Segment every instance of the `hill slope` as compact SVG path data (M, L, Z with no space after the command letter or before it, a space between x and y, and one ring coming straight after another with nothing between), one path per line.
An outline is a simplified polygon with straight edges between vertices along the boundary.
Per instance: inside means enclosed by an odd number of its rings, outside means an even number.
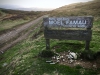
M0 59L0 75L100 75L100 57L97 57L99 58L93 61L89 61L88 59L89 64L88 64L87 64L87 60L82 59L78 57L78 61L81 61L78 63L76 59L76 61L72 63L68 63L72 66L71 67L66 64L70 61L65 62L67 61L61 62L64 60L62 59L59 63L55 64L51 63L47 63L45 62L51 59L49 58L44 58L37 56L39 55L41 51L46 50L46 44L44 36L44 33L42 31L42 27L41 29L42 22L37 22L39 23L35 25L36 27L35 29L34 25L29 29L30 33L26 38L25 40L21 41L12 47L8 49L5 53L1 52ZM57 54L57 55L61 54L62 57L62 53L64 53L66 57L66 54L65 53L69 51L69 50L76 53L76 52L80 55L81 52L87 53L89 51L88 57L89 56L90 58L92 54L93 56L93 52L94 53L98 54L96 53L100 52L100 20L96 21L95 20L93 24L92 35L92 39L90 45L90 50L84 51L85 43L84 41L64 40L51 39L50 42L50 50L58 53ZM62 8L61 11L57 9L53 11L51 11L51 16L61 16L76 15L77 12L79 17L81 15L86 15L81 13L81 7L82 9L83 7L85 11L88 16L89 14L87 11L90 7L86 7L86 9L84 3L83 5L84 7L81 6L82 3L80 3L80 7L76 7L74 10L74 5L75 6L78 4L75 4L68 7L73 7L69 9L71 11L66 10L66 8L63 10ZM83 63L86 67L87 66L88 68L86 68L80 65ZM90 68L88 66L90 65L93 68ZM97 14L93 16L97 17ZM91 12L93 12L92 9L91 10L90 8ZM98 17L100 16L98 12ZM97 10L97 7L94 9ZM94 11L96 12L100 11L98 10L99 11ZM22 37L24 34L23 32ZM59 58L58 55L57 57ZM74 12L72 11L76 11ZM80 12L78 12L79 10ZM38 28L37 26L38 24ZM64 58L66 59L68 58ZM74 67L73 65L74 63ZM90 3L91 5L91 2ZM9 42L8 43L9 45Z
M16 10L6 9L0 8L0 35L12 30L24 24L25 23L30 22L28 21L34 20L39 17L45 14L45 12L37 11L26 11Z
M51 16L78 16L91 15L97 17L99 17L100 15L100 1L99 0L95 0L93 1L82 3L76 3L64 6L61 7L50 12L52 13Z

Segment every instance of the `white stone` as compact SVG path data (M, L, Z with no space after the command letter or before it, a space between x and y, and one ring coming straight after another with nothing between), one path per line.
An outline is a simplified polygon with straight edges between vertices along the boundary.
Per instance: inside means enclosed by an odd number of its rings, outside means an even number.
M2 51L0 51L1 53L5 53Z
M71 59L70 62L71 63L75 61Z
M53 58L52 56L52 59L56 59L55 55Z
M70 55L75 59L77 59L77 57L76 53L72 52L70 52L69 55Z
M57 62L60 62L60 60L57 60Z
M48 63L53 62L51 61L45 61Z
M92 66L95 68L97 68L97 66L95 65Z
M7 63L3 63L2 67L3 65L3 67L7 66Z
M52 64L57 64L53 62L54 63L49 63Z
M62 60L65 61L65 59Z
M64 58L64 56L60 56L60 58Z

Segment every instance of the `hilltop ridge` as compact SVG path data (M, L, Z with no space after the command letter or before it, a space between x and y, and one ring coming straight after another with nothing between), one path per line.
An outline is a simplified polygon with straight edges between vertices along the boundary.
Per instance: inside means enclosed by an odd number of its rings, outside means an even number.
M99 15L100 17L100 1L98 0L94 0L92 1L86 2L76 3L68 5L63 6L52 11L51 12L51 16L59 16L57 17L64 16L85 16L83 15L87 16L85 15L91 16L89 15L97 17L100 19Z

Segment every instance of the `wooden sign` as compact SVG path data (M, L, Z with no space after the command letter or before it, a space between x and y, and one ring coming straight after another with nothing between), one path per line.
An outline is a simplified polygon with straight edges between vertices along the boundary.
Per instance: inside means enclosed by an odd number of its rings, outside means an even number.
M80 17L54 17L44 18L43 23L45 28L44 31L44 36L46 39L46 49L50 49L50 41L48 40L53 39L59 39L74 40L85 40L86 42L86 44L85 49L88 50L89 50L89 45L91 40L92 34L92 30L91 29L93 25L93 17L88 17L90 16L86 17L82 17L84 16ZM50 28L60 28L58 27L73 28L86 28L86 30L53 30Z
M50 39L59 39L72 40L86 40L90 41L91 40L91 36L92 32L91 30L80 30L82 31L78 30L45 30L44 33L45 38Z
M52 28L57 27L61 27L74 28L91 28L93 23L93 17L59 17L61 18L55 17L52 17L48 18L44 18L44 26L50 28L54 27Z

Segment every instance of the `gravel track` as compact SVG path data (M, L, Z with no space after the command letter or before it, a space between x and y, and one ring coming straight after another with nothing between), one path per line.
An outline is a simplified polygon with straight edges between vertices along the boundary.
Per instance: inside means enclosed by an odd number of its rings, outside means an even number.
M46 15L42 16L38 18L36 20L34 20L21 26L21 27L18 27L11 31L7 32L7 33L0 35L0 45L1 45L0 50L1 53L2 53L15 44L23 39L25 39L25 37L27 37L29 35L29 33L36 29L37 27L34 27L33 30L30 30L28 31L26 33L18 37L19 34L22 32L28 29L29 27L31 27L32 25L34 25L40 22L40 20L42 20L44 16L45 17ZM11 40L14 38L18 37L17 39L13 40L13 41L9 42ZM6 44L6 43L8 43ZM9 43L8 42L9 42ZM3 46L2 46L3 45Z

